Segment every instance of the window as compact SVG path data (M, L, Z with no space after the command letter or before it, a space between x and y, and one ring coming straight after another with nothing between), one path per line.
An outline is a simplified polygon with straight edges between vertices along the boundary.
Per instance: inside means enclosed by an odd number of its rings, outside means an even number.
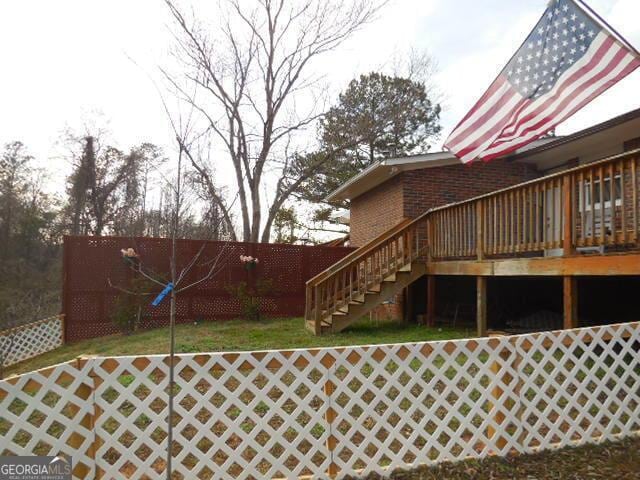
M593 192L593 205L595 210L607 209L611 207L611 177L606 177L602 183L601 183L599 179L594 179ZM590 181L584 181L583 187L580 193L581 195L579 206L581 212L584 204L584 211L590 211L592 203L591 198L591 188ZM613 192L614 202L614 206L621 206L622 201L621 197L622 187L622 179L620 174L616 174L614 177ZM600 191L602 185L604 189L602 197L604 201L604 206L600 205L601 198Z

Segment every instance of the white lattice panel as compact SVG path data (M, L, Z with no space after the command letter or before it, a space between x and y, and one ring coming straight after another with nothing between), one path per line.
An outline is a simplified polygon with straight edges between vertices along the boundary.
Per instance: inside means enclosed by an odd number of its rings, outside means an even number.
M515 337L518 351L522 358L519 372L522 383L521 394L523 409L521 415L523 430L522 448L525 452L614 439L618 437L640 432L640 329L638 323L632 323L545 333Z
M344 476L357 471L367 473L411 465L483 456L489 453L504 454L517 447L518 432L516 414L517 398L514 392L517 374L513 369L514 348L507 339L487 339L349 348L340 353L332 373L337 385L331 403L337 414L331 431L337 438L334 460ZM499 367L502 374L499 379L493 372ZM491 434L492 429L502 432L498 435ZM499 394L501 403L495 402Z
M330 458L326 444L328 429L325 424L327 370L321 362L326 352L298 350L227 354L179 355L176 367L177 395L174 453L174 470L184 478L294 478L321 473L327 470ZM119 478L124 471L129 478L156 478L165 468L164 453L167 407L165 390L168 384L167 357L152 356L147 358L124 357L96 360L95 373L102 381L96 392L96 398L101 414L95 422L102 442L96 454L97 469L108 478Z
M65 455L73 458L74 478L93 478L94 466L92 451L95 441L92 423L94 411L93 384L89 374L92 364L79 361L73 361L15 377L0 382L0 455Z
M187 479L290 478L306 475L316 478L358 476L374 472L384 474L396 468L496 454L519 453L615 438L640 432L640 323L507 337L330 349L181 355L176 360L177 393L174 439L174 477ZM75 478L156 479L165 472L168 361L166 356L91 358L0 381L0 454L65 454L74 456Z
M3 365L6 367L42 354L59 347L63 344L63 321L61 316L56 316L50 318L21 326L4 332L0 332L0 351L7 354Z

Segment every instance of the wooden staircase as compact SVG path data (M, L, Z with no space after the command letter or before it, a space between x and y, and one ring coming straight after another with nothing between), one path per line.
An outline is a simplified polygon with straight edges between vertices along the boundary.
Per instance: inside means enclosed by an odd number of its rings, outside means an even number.
M426 213L415 219L407 219L342 259L307 282L305 319L307 328L317 335L329 332L339 332L385 301L391 298L426 273L427 219Z

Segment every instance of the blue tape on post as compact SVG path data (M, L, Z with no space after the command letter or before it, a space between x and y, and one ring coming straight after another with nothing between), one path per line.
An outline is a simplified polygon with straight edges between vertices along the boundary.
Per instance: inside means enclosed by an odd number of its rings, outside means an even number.
M173 283L169 282L165 287L161 293L156 297L152 303L153 306L156 307L159 305L166 296L168 294L173 290Z

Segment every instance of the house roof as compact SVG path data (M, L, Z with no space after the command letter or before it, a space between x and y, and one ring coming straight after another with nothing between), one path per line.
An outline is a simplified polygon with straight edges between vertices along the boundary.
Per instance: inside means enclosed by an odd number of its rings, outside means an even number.
M331 201L352 199L402 172L407 170L427 168L434 166L441 166L459 163L459 159L449 152L435 152L411 156L379 160L351 178L337 189L327 196L327 200Z
M579 158L581 163L587 163L614 154L622 152L624 142L634 138L640 137L640 108L639 108L605 121L543 145L539 145L526 152L518 152L509 156L515 161L533 164L541 171L550 171L561 167L572 159Z
M508 158L526 163L534 163L543 171L559 167L569 159L577 157L594 160L611 152L600 155L600 150L610 149L613 141L621 147L624 140L640 135L640 107L616 117L566 136L541 138L510 154ZM457 164L461 161L449 152L440 151L418 155L380 160L353 177L327 196L328 201L350 200L368 191L389 179L405 171Z
M526 151L517 152L509 156L515 160L534 155L556 148L562 145L573 143L583 138L626 124L630 123L637 124L633 121L640 118L640 108L638 108L617 116L595 125L586 128L569 135L561 137L557 137L554 141L542 145L538 145Z
M440 151L416 155L379 160L354 176L326 197L326 201L350 200L368 191L389 179L405 171L459 164L460 160L449 152ZM534 148L540 145L551 141L556 138L539 139L524 147L522 151Z

